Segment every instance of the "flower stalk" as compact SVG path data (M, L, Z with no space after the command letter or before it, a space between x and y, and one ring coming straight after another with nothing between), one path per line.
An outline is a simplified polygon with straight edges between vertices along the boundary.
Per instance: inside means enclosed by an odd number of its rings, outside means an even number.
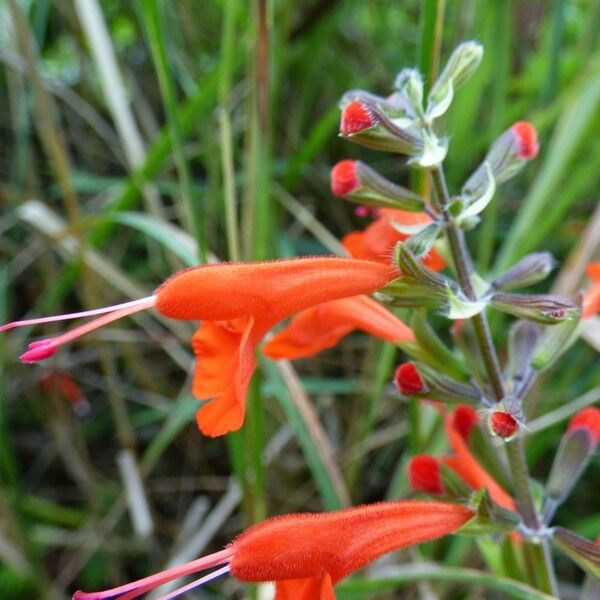
M458 280L463 291L469 300L476 300L476 294L470 276L472 260L466 244L463 231L453 223L448 210L450 198L442 165L437 165L430 170L434 188L437 196L438 205L445 223L445 228ZM513 478L513 485L518 508L525 526L533 531L539 530L540 524L530 487L527 466L525 459L522 438L519 436L505 444L509 465ZM492 339L486 313L483 311L471 317L477 342L496 401L504 400L505 394L499 361ZM534 582L545 591L556 595L556 581L552 562L546 539L539 543L525 542L525 550L527 557L535 567L532 574L538 581Z

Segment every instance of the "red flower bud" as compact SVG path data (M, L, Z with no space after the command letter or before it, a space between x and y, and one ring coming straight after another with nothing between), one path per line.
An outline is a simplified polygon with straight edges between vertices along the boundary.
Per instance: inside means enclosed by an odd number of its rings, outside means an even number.
M455 410L452 417L452 426L460 435L467 444L472 427L480 420L475 410L470 405L458 405Z
M576 428L585 428L593 440L594 446L600 442L600 409L593 407L589 407L577 413L571 420L568 427L568 432Z
M331 190L334 196L342 197L354 191L361 186L360 182L357 175L357 161L353 160L342 160L335 165L331 171Z
M512 415L507 412L496 410L490 413L489 422L488 422L492 435L500 437L506 440L515 436L519 428L519 422Z
M355 134L370 128L376 124L376 120L364 103L358 100L348 103L343 109L341 118L340 133L343 135L350 135Z
M444 494L444 488L442 480L438 461L434 457L427 455L416 455L408 462L408 475L410 484L414 491L418 491L436 495L440 495Z
M537 138L537 132L534 126L530 123L526 121L520 121L513 124L511 128L512 132L518 137L519 145L517 152L518 157L523 160L529 160L535 158L537 155L539 150L539 146Z
M409 395L422 394L428 391L427 385L419 373L414 363L410 362L407 362L400 365L395 372L394 381L400 392L404 395Z

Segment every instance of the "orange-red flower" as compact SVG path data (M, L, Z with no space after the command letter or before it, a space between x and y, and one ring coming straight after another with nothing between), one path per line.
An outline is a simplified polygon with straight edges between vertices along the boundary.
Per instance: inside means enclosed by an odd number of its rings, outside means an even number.
M391 265L373 261L331 257L304 258L253 263L228 263L196 267L177 273L160 286L153 296L116 306L80 313L6 324L0 331L23 325L108 313L61 336L32 343L21 359L25 362L34 362L51 357L59 346L103 325L130 314L152 307L166 317L184 320L198 320L204 323L192 338L196 361L193 390L197 398L210 400L197 412L197 423L205 435L215 436L239 429L243 422L247 387L256 367L255 348L264 335L278 322L295 313L327 301L373 292L397 276Z
M189 590L228 572L244 582L276 582L276 600L335 600L333 588L340 580L387 553L453 533L474 516L473 510L460 505L436 502L403 501L372 504L330 513L298 514L275 517L252 527L238 537L226 550L193 562L105 592L90 593L76 592L73 600L131 599L171 580L218 565L227 565L213 573L178 590L174 594Z
M585 291L584 296L582 318L587 318L595 314L600 311L600 263L590 263L587 267L587 271L588 275L592 281L592 285Z
M281 330L268 341L263 348L263 354L272 359L294 359L312 356L337 344L340 339L357 329L389 342L414 341L414 334L410 328L384 307L366 295L360 295L353 297L333 300L307 309L294 317L288 326Z
M425 491L432 493L441 487L437 484L441 481L436 462L442 463L451 469L470 487L475 490L486 488L493 501L500 506L513 511L517 509L513 499L484 468L470 451L468 445L469 433L478 421L477 413L468 405L458 405L453 414L443 413L446 432L454 455L437 458L421 455L413 460L414 464L409 464L409 478L418 484L412 487L417 491ZM443 493L443 484L442 490L437 493Z
M379 209L380 216L363 230L349 233L342 240L342 244L351 255L355 258L375 260L389 263L395 246L397 242L406 240L408 236L397 230L391 223L395 222L405 225L414 225L425 224L431 222L431 217L423 212L415 212L392 209ZM446 263L433 248L424 259L424 264L433 270L440 271Z

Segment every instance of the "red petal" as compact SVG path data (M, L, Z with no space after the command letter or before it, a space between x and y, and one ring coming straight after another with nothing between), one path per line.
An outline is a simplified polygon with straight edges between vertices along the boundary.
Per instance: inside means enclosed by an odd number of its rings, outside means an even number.
M537 132L534 126L530 123L526 121L515 122L511 128L511 129L518 139L519 147L517 154L519 158L526 160L533 159L538 154L539 148L537 137Z
M589 407L577 413L571 420L567 429L569 430L580 427L583 427L587 429L595 444L597 444L600 440L600 409L593 407Z
M417 394L421 394L427 392L427 387L413 362L407 362L400 365L396 370L394 377L394 382L402 394L407 396Z
M325 349L335 346L341 338L358 329L384 340L392 342L413 340L414 336L411 329L385 308L367 296L362 295L353 297L330 301L305 310L291 320L289 325L274 336L263 348L263 353L271 359L294 359L312 356Z
M355 134L375 126L375 120L373 116L366 106L361 101L355 101L348 104L343 108L341 117L340 132L343 135L350 135Z
M460 434L464 441L468 443L469 434L473 426L478 423L479 418L475 410L470 405L458 405L455 409L452 418L452 427Z
M519 428L519 423L513 416L506 412L502 411L491 411L489 419L489 424L492 434L504 438L510 438L516 434Z
M344 160L337 163L331 170L331 190L334 196L342 197L352 192L361 187L360 181L357 176L357 165L355 160Z
M446 431L454 453L454 457L445 457L440 460L456 472L469 486L476 490L483 488L487 489L492 499L499 505L510 510L516 510L516 506L514 501L507 493L480 464L469 450L462 436L452 425L452 420L449 416L445 416L445 421Z
M440 495L444 493L444 488L440 472L439 463L434 457L427 455L416 455L409 461L408 468L408 473L410 484L414 491L419 491L435 495Z
M196 358L196 365L193 383L193 394L200 399L212 398L197 413L197 423L203 434L213 437L239 429L243 422L245 411L245 400L248 384L256 368L255 347L265 332L264 328L257 332L253 316L245 319L206 322L198 329L193 338L193 347Z
M276 582L276 589L275 600L336 600L330 575L326 572L320 577L286 580Z

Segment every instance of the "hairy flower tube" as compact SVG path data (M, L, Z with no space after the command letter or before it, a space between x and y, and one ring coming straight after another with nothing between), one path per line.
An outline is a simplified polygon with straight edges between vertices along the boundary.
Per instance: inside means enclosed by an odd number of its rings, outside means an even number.
M287 326L275 334L262 348L263 354L272 359L295 359L309 357L334 346L344 337L355 330L361 330L387 342L410 342L415 340L412 330L392 313L376 301L365 295L325 302L307 309L295 316Z
M102 309L10 323L1 327L0 332L15 327L103 314L97 318L63 335L31 343L20 359L24 362L36 362L51 357L60 346L117 319L153 307L162 315L173 319L202 321L202 325L193 336L193 348L197 360L192 390L197 399L210 399L197 413L197 424L204 435L215 436L239 429L243 423L247 387L256 368L255 349L263 337L276 323L302 310L328 301L373 292L395 278L397 274L391 265L374 261L332 257L311 257L255 263L228 263L200 266L182 271L167 279L150 297Z
M402 501L371 504L329 513L301 514L286 515L269 519L248 529L223 551L119 587L101 592L76 592L73 600L129 600L177 578L218 566L217 570L163 597L162 600L173 598L227 573L244 582L275 582L277 600L335 600L333 588L339 581L387 553L447 535L456 531L474 516L474 512L465 506L440 502Z

